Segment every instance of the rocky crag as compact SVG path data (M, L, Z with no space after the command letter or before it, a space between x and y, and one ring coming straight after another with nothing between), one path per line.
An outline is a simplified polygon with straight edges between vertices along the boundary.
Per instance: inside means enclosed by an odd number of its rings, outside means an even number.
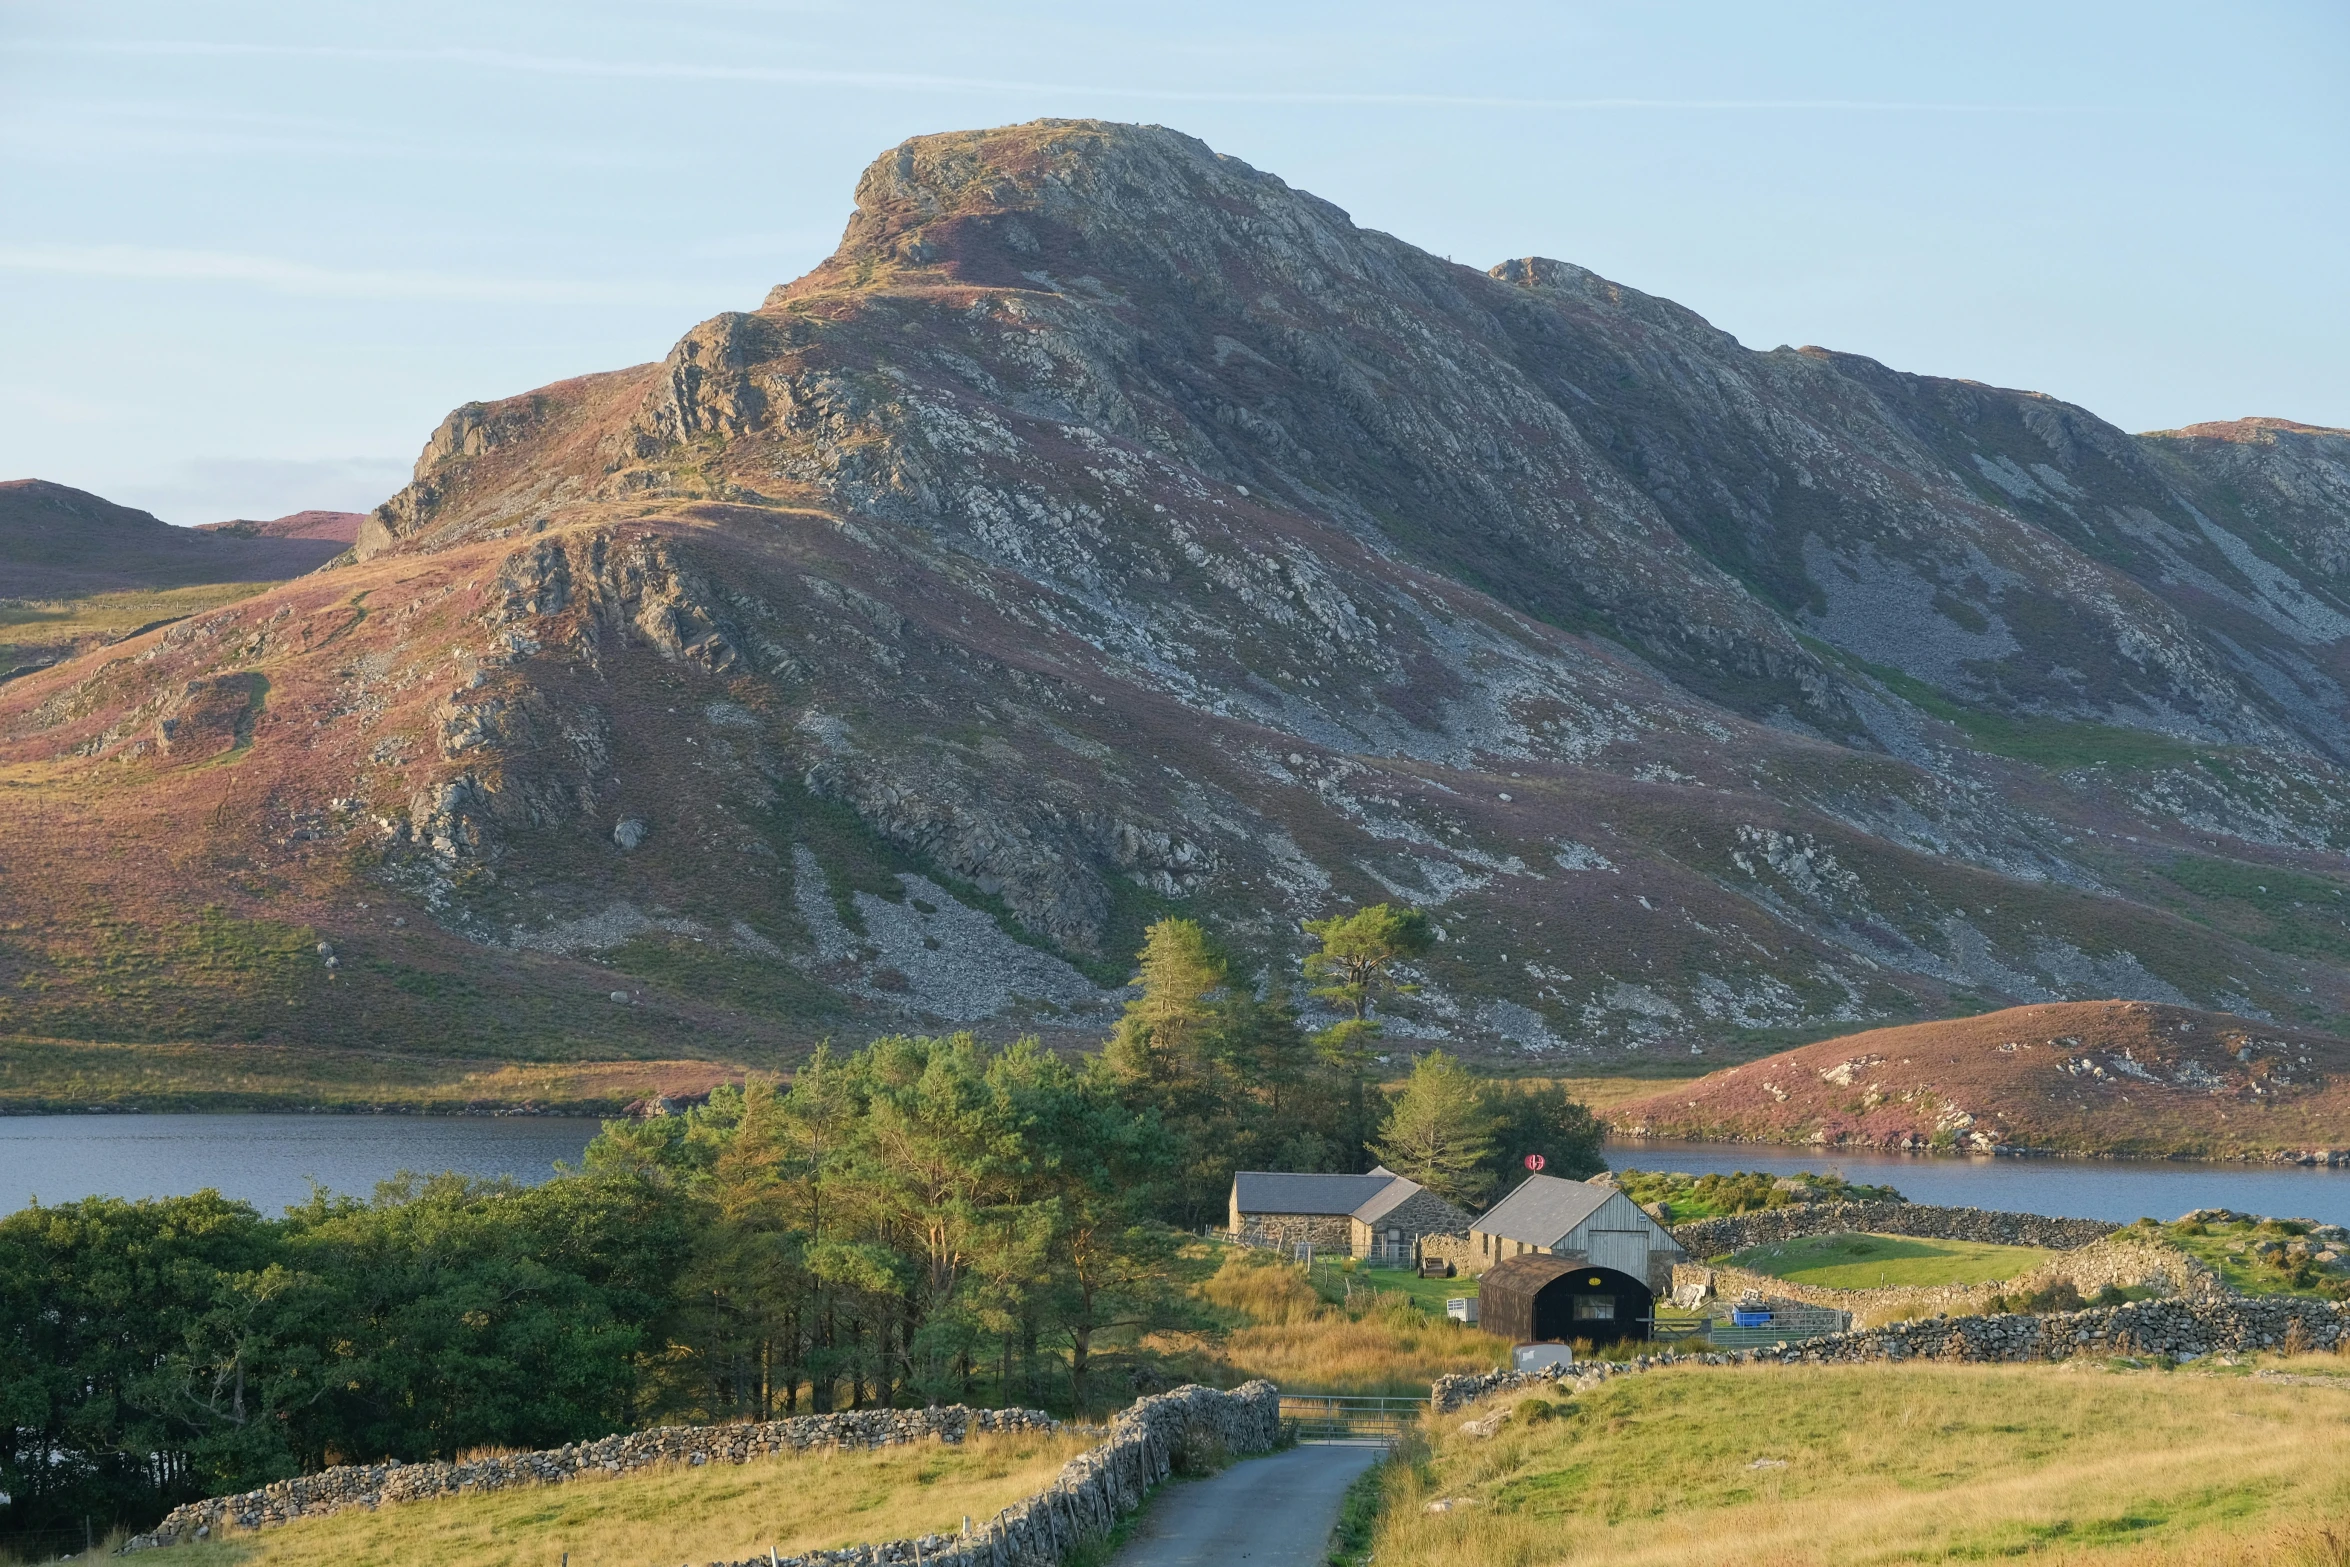
M840 250L811 274L689 331L666 360L456 409L358 536L355 561L0 689L0 757L13 771L11 873L29 881L0 959L0 1030L123 1037L313 1038L359 1046L439 1031L470 1051L789 1053L820 1034L899 1026L1097 1032L1142 924L1167 911L1204 917L1270 982L1294 976L1299 918L1382 897L1430 907L1443 936L1389 1037L1512 1063L1751 1053L1826 1032L2012 1002L2112 996L2329 1024L2350 996L2342 849L2349 843L2350 435L2266 419L2133 436L2047 396L1925 377L1817 348L1750 351L1688 310L1553 260L1456 267L1174 131L1086 121L916 138L867 170Z

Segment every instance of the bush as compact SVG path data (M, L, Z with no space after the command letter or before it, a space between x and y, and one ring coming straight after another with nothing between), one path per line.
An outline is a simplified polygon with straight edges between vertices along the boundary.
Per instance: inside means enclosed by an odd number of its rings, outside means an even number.
M1903 1201L1902 1195L1892 1186L1856 1185L1835 1174L1804 1172L1786 1178L1762 1172L1710 1173L1702 1176L1628 1168L1615 1172L1618 1185L1632 1200L1653 1212L1669 1213L1678 1221L1729 1215L1794 1205L1832 1202Z
M2107 1285L2094 1299L2084 1299L2074 1281L2059 1280L2052 1284L2036 1290L1994 1295L1989 1302L1989 1311L1996 1313L2040 1314L2077 1311L2093 1305L2102 1306L2120 1304L2130 1297L2116 1286Z
M1202 1425L1194 1424L1187 1427L1172 1456L1174 1473L1187 1477L1203 1477L1219 1472L1230 1464L1233 1455L1219 1433Z

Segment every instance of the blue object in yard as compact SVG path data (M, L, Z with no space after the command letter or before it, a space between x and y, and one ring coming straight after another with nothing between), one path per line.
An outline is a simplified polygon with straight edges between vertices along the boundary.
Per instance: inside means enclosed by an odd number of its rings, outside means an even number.
M1765 1327L1769 1326L1773 1320L1771 1311L1764 1309L1734 1308L1732 1314L1733 1326L1742 1328Z

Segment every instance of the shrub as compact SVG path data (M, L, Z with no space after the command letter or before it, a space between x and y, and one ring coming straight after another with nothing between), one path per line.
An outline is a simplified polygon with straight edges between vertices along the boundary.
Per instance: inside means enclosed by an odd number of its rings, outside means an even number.
M1217 1432L1202 1425L1195 1424L1187 1427L1172 1456L1173 1467L1176 1473L1187 1477L1200 1477L1214 1474L1228 1466L1232 1458L1229 1448Z

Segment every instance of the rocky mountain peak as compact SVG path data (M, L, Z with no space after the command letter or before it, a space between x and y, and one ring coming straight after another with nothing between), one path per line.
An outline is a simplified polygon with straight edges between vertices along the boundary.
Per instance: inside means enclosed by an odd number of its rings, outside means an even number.
M915 137L873 161L857 184L855 212L834 257L807 278L775 290L768 303L872 277L880 264L961 283L1029 289L1090 277L1095 284L1236 283L1235 272L1296 282L1318 271L1363 272L1362 234L1341 209L1167 127L1087 120L1042 120L1017 126Z
M539 960L613 965L738 999L768 1035L869 1019L1090 1028L1148 918L1203 917L1273 979L1295 976L1299 919L1382 899L1425 906L1446 932L1395 1035L1497 1053L1715 1049L1981 1004L2116 995L2285 1017L2350 1008L2350 880L2350 474L2335 434L2135 437L2053 397L1903 372L1829 349L1752 352L1679 305L1539 256L1478 272L1355 225L1337 208L1166 128L1050 121L913 139L871 166L839 253L765 303L693 326L664 360L457 408L429 438L412 483L367 521L352 566L178 628L99 673L56 671L0 687L0 743L122 790L200 791L208 833L243 832L230 784L277 812L269 862L311 864L321 911L395 895L454 944L433 961L525 979ZM199 775L179 720L193 690L235 720L204 731L235 764Z

